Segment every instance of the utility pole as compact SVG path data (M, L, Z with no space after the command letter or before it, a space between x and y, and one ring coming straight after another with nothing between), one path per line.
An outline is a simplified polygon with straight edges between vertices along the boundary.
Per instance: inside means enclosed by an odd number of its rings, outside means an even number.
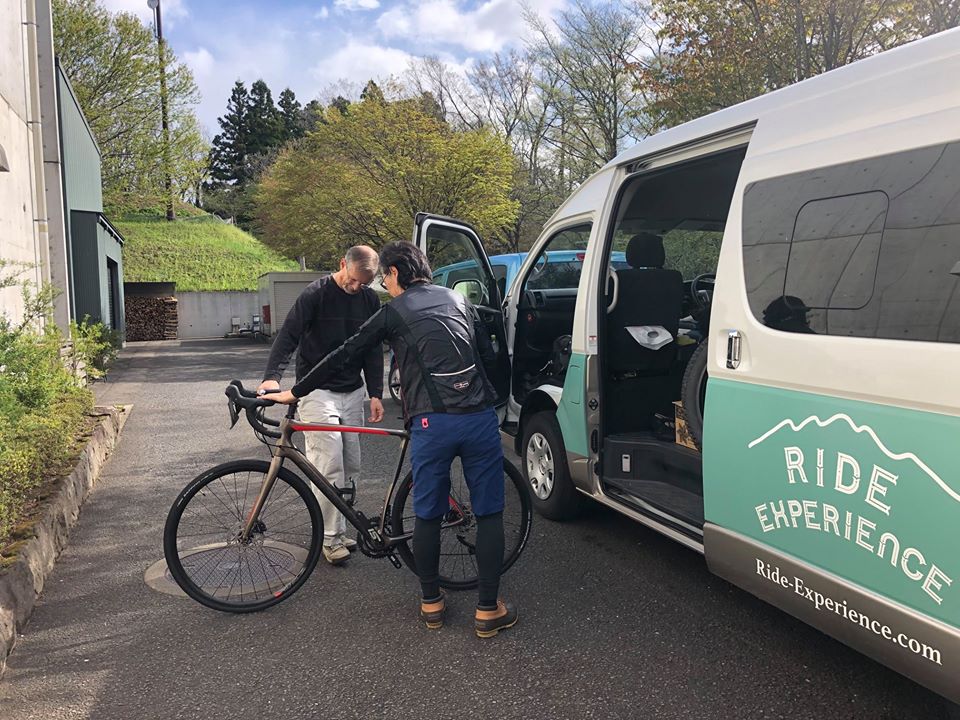
M175 220L173 201L172 182L170 168L170 142L168 118L165 58L163 43L160 0L147 0L148 7L154 11L155 23L155 32L157 39L160 77L161 103L161 118L163 142L163 161L166 208L166 217L167 221Z

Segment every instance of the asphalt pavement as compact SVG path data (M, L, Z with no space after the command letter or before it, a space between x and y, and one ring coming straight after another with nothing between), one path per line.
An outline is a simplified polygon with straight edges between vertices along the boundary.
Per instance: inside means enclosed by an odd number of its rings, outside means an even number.
M409 570L360 556L335 569L322 560L306 585L290 601L251 616L221 614L147 587L145 569L162 557L162 526L169 506L181 487L203 469L229 459L267 456L243 422L229 432L223 387L234 376L255 385L269 348L245 339L132 344L122 352L107 382L96 385L99 402L134 405L118 448L89 499L0 683L0 719L5 720L212 718L528 718L698 718L935 719L955 716L944 700L707 572L702 557L611 511L595 505L578 521L561 524L535 517L528 549L503 581L502 594L519 604L520 624L495 638L481 641L472 634L473 593L453 593L444 629L430 632L417 621L417 582ZM394 439L368 436L362 438L364 477L359 507L372 515L394 467L398 446ZM386 399L389 424L399 427L398 406Z

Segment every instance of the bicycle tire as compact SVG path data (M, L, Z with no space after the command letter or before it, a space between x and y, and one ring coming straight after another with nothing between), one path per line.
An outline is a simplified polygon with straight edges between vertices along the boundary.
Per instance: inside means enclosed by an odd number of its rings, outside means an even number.
M163 535L164 554L170 574L179 587L192 599L209 608L224 612L245 613L263 610L288 598L302 586L316 566L322 549L323 523L321 511L312 489L292 471L282 467L258 519L259 527L253 540L243 546L235 540L269 469L270 462L258 460L240 460L222 464L203 472L182 489L168 512ZM184 533L184 515L193 512L207 525L209 532ZM195 565L210 566L208 582L196 577ZM292 517L293 529L308 525L309 529L296 533L281 523L285 517ZM212 592L204 586L217 577L214 573L223 573L222 581ZM247 478L242 501L236 478L245 473ZM223 480L233 475L234 498L230 498L229 484ZM229 576L231 583L225 597L219 592ZM202 504L198 498L215 498L219 503ZM247 594L251 599L245 600L244 586L245 572L249 587ZM210 508L221 513L220 505L228 511L219 519ZM231 599L238 580L240 585L236 601ZM222 494L211 486L219 480ZM203 543L205 537L218 540L212 543ZM260 553L252 561L250 553ZM200 522L192 518L187 523ZM296 496L288 495L291 488Z
M516 503L517 524L510 540L505 537L505 551L502 573L506 572L518 559L528 541L532 522L532 507L520 470L504 457L504 472L511 482L505 489L508 509L512 501ZM409 525L413 518L412 508L407 508L413 478L412 471L406 475L394 497L391 513L391 525L396 536L412 529ZM442 587L453 590L466 590L476 588L479 580L476 575L457 579L444 574L441 563L440 583ZM409 540L397 545L397 550L405 565L416 574L416 566ZM442 533L463 532L462 527L443 527ZM510 495L511 484L516 493L515 497ZM505 526L507 521L505 509Z

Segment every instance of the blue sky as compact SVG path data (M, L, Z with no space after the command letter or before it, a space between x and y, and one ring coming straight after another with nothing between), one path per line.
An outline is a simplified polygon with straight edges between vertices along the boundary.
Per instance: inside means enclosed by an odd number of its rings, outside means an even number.
M219 130L216 119L224 110L231 87L238 78L249 84L262 76L277 98L283 87L291 87L302 103L319 96L341 80L362 84L368 79L402 74L411 55L435 54L463 68L502 49L521 44L526 31L522 17L521 0L488 0L484 1L436 0L417 2L410 0L162 0L164 37L193 71L203 99L197 109L200 120L211 136ZM99 0L107 9L134 12L147 23L153 18L145 0ZM566 0L528 0L525 4L546 17L564 7Z

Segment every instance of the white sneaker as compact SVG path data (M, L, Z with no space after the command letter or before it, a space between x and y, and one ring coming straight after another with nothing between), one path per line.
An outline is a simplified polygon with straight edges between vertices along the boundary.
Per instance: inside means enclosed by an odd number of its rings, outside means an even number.
M348 536L344 533L339 534L336 539L338 541L350 552L356 551L358 545L356 540Z
M334 538L330 545L324 544L322 550L325 558L331 565L338 565L348 558L349 558L350 552L338 538Z

